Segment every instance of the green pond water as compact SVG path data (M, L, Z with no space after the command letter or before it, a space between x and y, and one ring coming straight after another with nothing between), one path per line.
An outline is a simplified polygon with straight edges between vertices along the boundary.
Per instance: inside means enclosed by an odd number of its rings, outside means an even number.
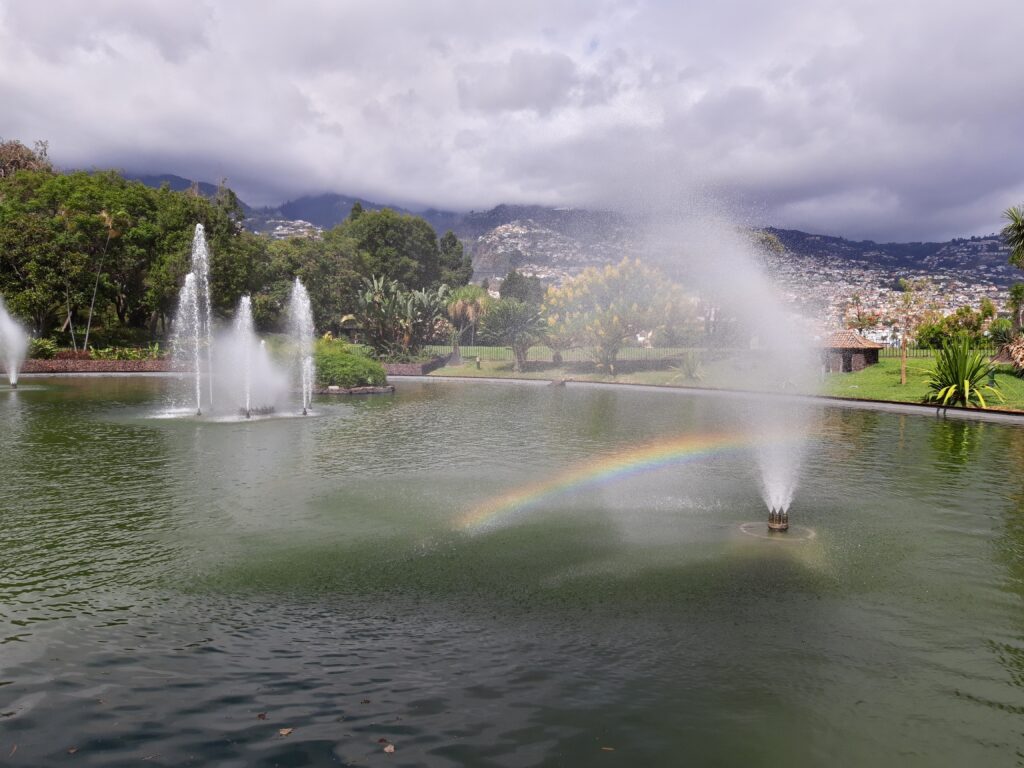
M362 766L1020 765L1024 753L1024 427L813 406L792 516L796 535L772 539L743 534L742 523L766 520L753 448L733 442L726 450L680 454L678 462L558 488L557 479L640 454L653 443L736 433L756 406L746 400L626 389L469 383L399 383L395 396L316 400L314 416L221 423L157 417L171 383L167 378L26 379L18 392L0 391L0 765ZM463 522L482 517L491 525L468 529Z

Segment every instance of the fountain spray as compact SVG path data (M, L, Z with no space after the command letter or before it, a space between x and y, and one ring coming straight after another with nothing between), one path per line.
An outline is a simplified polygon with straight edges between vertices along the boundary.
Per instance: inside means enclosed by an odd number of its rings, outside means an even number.
M2 297L0 297L0 360L6 370L9 383L12 389L17 389L19 372L26 355L28 347L28 336L21 326L6 310Z
M308 292L300 279L296 278L293 285L288 307L289 331L292 343L295 368L298 372L302 396L302 414L307 416L311 405L312 393L315 377L315 365L313 357L314 339L315 334L310 300Z

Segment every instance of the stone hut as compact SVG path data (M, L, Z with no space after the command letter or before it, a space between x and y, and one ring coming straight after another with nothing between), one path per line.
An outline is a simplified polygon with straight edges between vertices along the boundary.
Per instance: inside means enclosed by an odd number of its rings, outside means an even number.
M879 350L885 348L883 344L866 339L854 330L840 330L831 334L822 344L825 369L828 372L853 372L861 370L869 365L877 364L879 360Z

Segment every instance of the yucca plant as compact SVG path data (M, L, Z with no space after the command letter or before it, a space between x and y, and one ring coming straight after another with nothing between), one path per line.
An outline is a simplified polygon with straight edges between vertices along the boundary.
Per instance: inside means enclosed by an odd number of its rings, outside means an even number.
M924 397L925 401L943 407L954 406L987 408L986 396L1003 399L994 379L995 367L982 352L971 351L969 339L964 335L946 343L936 356L934 368L929 371L929 387L931 391Z

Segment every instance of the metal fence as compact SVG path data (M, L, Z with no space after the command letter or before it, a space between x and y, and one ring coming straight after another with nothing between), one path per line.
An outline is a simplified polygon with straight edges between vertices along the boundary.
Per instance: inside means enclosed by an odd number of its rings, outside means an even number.
M620 349L617 360L622 361L633 361L640 362L677 360L690 351L704 352L704 350L689 348L658 348L634 346L627 346ZM459 349L462 357L471 358L479 356L482 361L512 361L514 356L510 347L473 346L461 345ZM592 362L595 358L594 349L589 347L577 347L567 350L563 350L561 354L564 363L581 363ZM542 345L529 347L527 360L533 362L552 362L554 353L551 348ZM431 345L423 348L428 354L445 356L451 354L453 348L449 345Z
M934 357L938 350L934 349L919 347L915 345L909 345L907 349L907 354L908 358L930 358ZM880 358L894 358L899 359L901 356L901 351L899 347L889 347L887 346L879 351ZM980 346L972 350L987 356L993 356L998 352L998 348L993 346Z
M678 361L686 355L695 353L704 358L735 354L749 354L750 350L738 348L662 347L626 346L621 348L617 360L627 362L641 362ZM479 357L483 361L507 362L513 360L513 353L509 347L477 346L461 345L460 354L465 358ZM594 349L589 347L577 347L562 351L562 360L566 363L584 363L593 362L595 358ZM541 345L530 347L527 360L533 362L553 362L553 352L549 347ZM908 358L933 358L937 350L910 345L907 351ZM430 345L423 349L430 355L448 356L453 350L451 345ZM901 355L899 347L886 347L878 350L881 359L899 359ZM997 347L979 347L974 350L988 356L996 355Z

